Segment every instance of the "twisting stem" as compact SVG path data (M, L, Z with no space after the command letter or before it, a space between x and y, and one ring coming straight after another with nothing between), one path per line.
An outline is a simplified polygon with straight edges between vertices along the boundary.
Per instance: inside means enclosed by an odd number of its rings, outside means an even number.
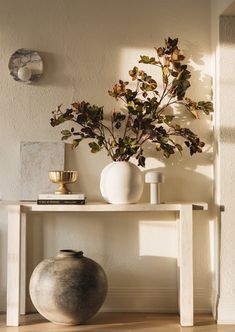
M103 137L104 141L103 139L103 144L108 153L114 161L114 155L113 150L108 141L106 137L105 132L102 126L98 129L100 130L100 135Z
M108 127L102 123L100 123L101 126L109 132L115 142L116 142L116 139L113 132L111 131L109 127Z
M126 136L126 134L128 129L129 123L130 118L131 120L131 116L129 113L127 119L125 126L123 137L123 140Z

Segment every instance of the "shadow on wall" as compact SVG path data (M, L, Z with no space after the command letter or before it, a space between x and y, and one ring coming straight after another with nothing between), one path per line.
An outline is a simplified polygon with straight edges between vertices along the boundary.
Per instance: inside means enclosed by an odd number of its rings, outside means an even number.
M206 51L205 53L205 49L199 42L185 41L183 46L183 50L186 57L186 62L188 59L188 67L192 75L191 80L192 86L189 90L189 96L192 95L192 98L212 99L212 89L211 91L212 83L212 79L211 75L207 75L209 74L204 71L202 74L202 69L205 65L205 59L209 55ZM197 87L200 85L200 88Z
M220 142L223 143L231 144L235 144L235 132L234 127L221 127L220 130Z
M61 54L58 53L40 52L40 54L43 60L44 73L41 78L37 82L37 86L41 86L43 87L52 85L56 82L57 87L61 87L72 84L71 83L71 78L67 75L66 70L66 61L65 57Z

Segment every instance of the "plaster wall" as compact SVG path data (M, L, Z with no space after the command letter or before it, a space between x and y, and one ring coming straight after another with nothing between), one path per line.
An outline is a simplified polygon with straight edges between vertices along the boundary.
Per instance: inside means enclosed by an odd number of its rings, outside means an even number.
M229 8L233 7L234 0L212 0L216 6L217 7L217 11L218 15L222 15L223 13L223 16L226 12L232 10Z
M218 3L219 3L218 7L218 11L219 15L227 16L228 15L234 15L235 11L235 4L234 0L219 0Z
M139 55L145 53L153 54L152 46L161 44L166 36L179 37L180 45L189 61L192 72L192 87L189 92L189 98L202 99L211 98L211 60L210 1L200 0L151 0L143 1L83 0L21 0L0 0L0 166L0 189L4 199L20 199L20 141L60 141L60 128L53 128L49 126L50 113L56 106L62 103L66 106L75 99L84 99L100 105L104 105L107 112L115 105L106 92L121 78L128 79L127 73L137 62ZM158 222L154 224L155 216L143 214L95 214L86 215L60 214L37 215L31 218L28 233L28 277L34 267L42 258L53 255L61 248L73 248L82 249L86 255L100 262L108 274L110 291L104 309L121 311L129 310L172 312L177 310L177 267L176 263L177 249L175 215L158 215ZM204 154L191 157L185 152L182 157L177 155L166 161L159 155L154 154L150 146L147 150L147 169L158 168L165 173L166 182L162 188L162 198L166 201L180 200L212 202L213 158L211 143L211 119L203 118L195 122L186 116L185 122L191 126L207 144ZM214 273L213 256L213 241L209 242L213 223L213 214L210 209L207 213L195 212L194 236L195 258L195 300L196 310L201 312L210 311L211 279ZM100 200L99 185L99 175L102 169L109 161L105 154L92 155L86 144L82 144L76 151L67 150L67 167L79 169L80 175L80 182L74 186L74 190L85 191L89 200ZM45 64L44 75L37 84L25 85L14 81L10 76L8 70L8 61L11 54L17 49L22 47L34 49L40 52ZM5 310L6 271L6 237L7 233L6 214L1 212L0 221L0 309ZM148 200L148 191L146 186L142 200Z
M234 222L234 195L235 195L233 182L234 172L234 124L232 113L234 106L234 99L235 85L234 76L232 73L235 68L234 56L235 54L235 40L234 36L235 30L235 16L221 16L220 21L220 55L219 59L220 81L220 132L219 149L220 171L220 184L221 202L225 210L222 214L221 219L221 241L220 296L218 312L218 323L234 323L235 295L235 280L234 259L235 255L234 240L235 231Z

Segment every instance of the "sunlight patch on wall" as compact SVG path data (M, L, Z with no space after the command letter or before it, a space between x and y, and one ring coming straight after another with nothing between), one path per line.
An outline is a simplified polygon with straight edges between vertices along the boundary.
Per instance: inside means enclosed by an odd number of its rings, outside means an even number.
M139 221L139 256L149 256L166 257L177 258L177 235L176 224L175 222L147 221Z
M183 53L186 57L184 63L188 65L192 75L191 80L194 86L198 84L198 94L209 99L211 98L211 91L213 71L213 67L211 61L211 53L206 53L202 50L198 51L198 58L193 58L189 53L188 46L182 42L179 46ZM161 78L162 76L161 69L155 66L151 65L146 65L139 62L141 55L145 55L157 58L156 52L154 48L155 45L150 45L150 48L123 48L120 55L121 59L120 63L122 64L120 70L120 79L130 81L130 85L132 88L135 84L135 82L131 82L131 78L127 72L135 66L145 71L149 74L157 78L158 85L161 90L162 86ZM164 43L161 41L158 46ZM189 89L188 94L193 90Z
M139 63L140 57L140 56L145 55L156 58L156 52L154 48L154 44L153 47L147 48L149 49L143 48L123 48L121 51L121 60L120 62L122 65L120 69L120 77L122 80L129 81L130 83L130 87L134 89L136 85L136 81L132 81L132 78L128 75L129 70L133 69L134 66L136 66L142 70L143 70L148 74L152 76L156 79L157 77L157 81L161 90L162 86L161 78L162 76L161 69L157 67L156 66Z

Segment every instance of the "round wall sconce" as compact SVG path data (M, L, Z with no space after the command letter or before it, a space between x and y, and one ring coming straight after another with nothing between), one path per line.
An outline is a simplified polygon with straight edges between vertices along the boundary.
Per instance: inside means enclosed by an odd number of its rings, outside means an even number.
M11 76L17 81L29 84L39 79L43 72L43 62L40 56L37 51L21 48L23 49L19 49L15 52L14 52L10 58L9 63L8 65Z

